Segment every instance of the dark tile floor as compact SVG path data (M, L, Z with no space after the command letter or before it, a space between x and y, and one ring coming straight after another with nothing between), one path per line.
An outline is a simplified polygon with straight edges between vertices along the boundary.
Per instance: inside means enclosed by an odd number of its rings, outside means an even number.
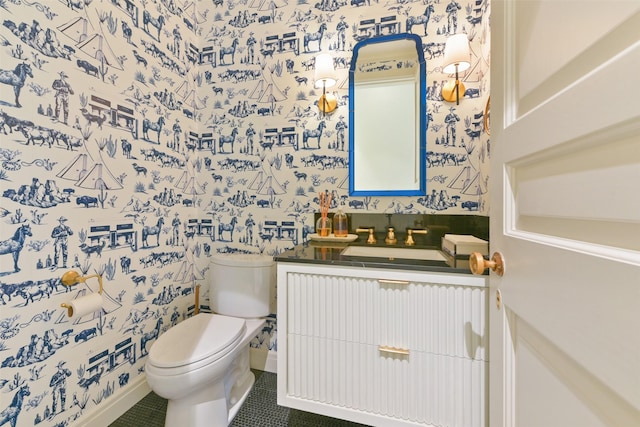
M297 427L360 427L364 425L291 409L277 405L277 375L272 373L254 370L256 381L255 385L230 427L282 427L286 426ZM163 427L166 408L166 400L152 392L108 427Z

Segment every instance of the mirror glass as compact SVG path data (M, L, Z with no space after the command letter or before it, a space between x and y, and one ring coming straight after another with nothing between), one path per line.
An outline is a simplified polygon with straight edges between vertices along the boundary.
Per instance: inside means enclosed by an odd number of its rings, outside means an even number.
M357 196L378 195L424 195L426 191L426 77L424 56L420 37L412 34L393 34L385 36L371 38L358 42L354 48L349 74L349 90L350 118L349 135L349 194Z

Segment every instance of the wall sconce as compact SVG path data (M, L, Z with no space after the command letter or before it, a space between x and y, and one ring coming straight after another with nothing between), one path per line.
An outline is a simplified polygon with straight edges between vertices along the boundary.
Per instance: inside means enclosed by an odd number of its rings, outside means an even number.
M450 81L445 84L442 89L442 96L445 101L452 102L455 100L458 106L461 95L464 96L465 88L463 84L459 79L459 73L464 71L471 67L469 41L467 35L463 33L452 35L447 40L445 45L443 65L444 63L443 73L448 74L455 73L455 81Z
M315 88L323 88L323 93L317 103L318 107L323 114L323 116L334 111L337 107L337 101L335 97L326 94L326 88L334 86L337 82L335 74L334 64L332 56L329 54L320 54L315 59L315 72L314 74Z

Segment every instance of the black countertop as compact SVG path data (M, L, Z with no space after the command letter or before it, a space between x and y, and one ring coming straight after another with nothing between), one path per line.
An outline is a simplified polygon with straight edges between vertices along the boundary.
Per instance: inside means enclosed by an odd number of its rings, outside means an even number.
M276 262L283 262L309 264L384 269L398 269L414 271L466 274L472 274L465 259L452 260L448 262L412 259L348 256L341 255L342 250L349 246L349 243L317 242L311 241L307 243L301 244L274 257ZM411 249L441 249L438 247L416 246ZM396 245L401 248L405 246Z

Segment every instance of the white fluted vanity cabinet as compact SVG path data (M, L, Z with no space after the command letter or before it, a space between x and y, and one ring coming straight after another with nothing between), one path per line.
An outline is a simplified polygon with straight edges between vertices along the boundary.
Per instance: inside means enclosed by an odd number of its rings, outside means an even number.
M375 426L439 426L482 427L488 425L488 292L486 276L386 269L377 269L278 262L278 403L284 406Z

